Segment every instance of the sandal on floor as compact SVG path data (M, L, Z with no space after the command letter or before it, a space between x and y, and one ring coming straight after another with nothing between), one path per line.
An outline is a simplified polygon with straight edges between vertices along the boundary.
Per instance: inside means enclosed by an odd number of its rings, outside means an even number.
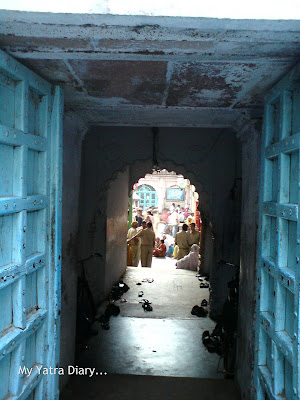
M191 312L192 315L195 315L199 317L206 317L208 313L203 307L199 307L197 304L196 306L194 306Z
M202 337L202 341L204 346L206 346L209 342L210 344L211 339L210 334L208 330L207 330L203 332Z
M200 288L209 288L209 284L207 283L202 283L204 282L200 283Z
M205 311L203 307L199 307L199 308L196 315L199 317L206 317L208 313L208 312L206 309Z
M208 303L206 299L203 299L201 303L202 308L203 307L205 307L209 304Z
M110 328L110 326L108 322L107 323L103 322L102 322L100 325L102 329L107 330L111 329Z
M152 305L151 307L151 302L147 301L149 300L144 299L142 306L142 307L144 310L145 311L152 311L153 309Z
M149 304L148 303L144 303L142 306L145 311L153 311L153 307Z
M197 313L200 307L197 305L196 305L192 308L191 313L193 315L197 315Z
M141 291L138 293L138 297L143 297L144 293L145 292Z

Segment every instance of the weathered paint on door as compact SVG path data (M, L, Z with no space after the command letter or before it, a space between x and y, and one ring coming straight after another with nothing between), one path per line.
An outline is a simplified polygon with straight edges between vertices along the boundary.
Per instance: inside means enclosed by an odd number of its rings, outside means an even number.
M264 128L262 150L262 168L260 202L260 216L258 246L257 309L256 322L257 326L255 374L256 398L260 400L277 399L295 400L300 398L300 386L299 367L300 363L299 346L299 288L300 226L298 214L299 206L299 190L300 186L299 175L300 119L300 71L299 67L295 69L270 91L265 100Z
M158 199L157 193L153 187L149 185L142 185L138 187L137 193L140 198L140 202L139 206L143 208L144 211L146 207L153 207L151 206L157 207Z
M62 125L63 103L62 90L58 87L54 88L34 73L0 50L0 305L0 399L58 399L58 375L44 375L36 368L42 366L48 369L57 366L59 354L60 270L61 263L60 256L62 141ZM33 368L31 375L20 372L22 367Z

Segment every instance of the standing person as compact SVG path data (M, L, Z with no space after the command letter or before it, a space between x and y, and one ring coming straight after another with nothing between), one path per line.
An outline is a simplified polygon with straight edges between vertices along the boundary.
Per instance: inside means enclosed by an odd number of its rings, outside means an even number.
M189 210L187 206L184 210L184 213L183 211L185 219L187 219L189 215Z
M156 236L158 236L159 235L158 228L160 221L160 216L158 212L158 210L154 210L153 213L153 229Z
M153 223L149 222L147 224L147 228L145 229L140 230L137 234L130 239L127 240L128 244L129 243L136 238L141 238L141 259L142 267L147 267L151 268L153 251L155 242L155 235L152 229L152 224Z
M188 227L186 224L183 224L182 229L182 231L176 234L175 240L175 244L179 247L177 257L178 260L189 254L191 244L191 240L190 235L187 231Z
M190 233L191 241L192 245L195 244L199 246L200 246L200 233L196 228L196 226L194 222L193 221L190 225Z
M137 232L138 231L139 233L139 231L147 228L147 223L144 219L142 222L142 226L138 228Z
M170 214L172 214L175 209L175 203L171 203L173 204L169 207Z
M139 262L140 256L140 240L139 238L135 238L129 245L130 247L129 251L130 257L130 265L133 266L137 267ZM127 235L127 239L130 239L134 237L138 232L137 233L138 222L133 220L132 225L132 226L128 231Z
M185 217L183 211L181 211L183 210L179 211L178 218L179 216L179 221L180 223L184 223L185 219Z
M142 226L142 220L143 222L142 213L140 209L137 210L137 214L135 218L135 219L138 223L138 227Z
M153 215L151 211L148 211L147 213L146 220L147 222L151 222L153 226L153 222L154 220Z
M173 238L175 238L176 234L178 231L179 220L178 211L176 210L174 210L170 216L169 218L170 226L171 224L172 234Z
M190 227L190 224L195 222L194 219L194 213L191 213L188 217L186 223L187 221L187 223Z

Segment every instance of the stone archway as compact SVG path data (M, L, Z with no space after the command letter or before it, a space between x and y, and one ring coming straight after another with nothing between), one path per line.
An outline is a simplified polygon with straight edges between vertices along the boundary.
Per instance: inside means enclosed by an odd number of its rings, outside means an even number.
M81 225L81 244L83 255L98 251L104 254L113 246L121 246L118 251L109 251L110 256L101 266L102 271L99 276L99 267L95 272L98 276L93 283L97 286L99 300L106 295L113 281L125 271L125 247L114 239L124 237L118 234L126 228L128 201L129 193L133 185L141 177L152 171L152 133L150 128L102 127L95 128L88 133L83 143L83 159ZM236 201L231 195L234 184L240 173L237 167L237 140L233 131L229 129L212 129L160 128L157 160L160 167L181 174L193 184L199 194L199 210L204 221L205 237L205 247L203 251L204 268L215 276L216 295L215 308L220 310L227 295L226 282L231 279L218 274L216 260L222 258L238 263L234 256L239 248L239 237L230 221L234 219L231 214Z

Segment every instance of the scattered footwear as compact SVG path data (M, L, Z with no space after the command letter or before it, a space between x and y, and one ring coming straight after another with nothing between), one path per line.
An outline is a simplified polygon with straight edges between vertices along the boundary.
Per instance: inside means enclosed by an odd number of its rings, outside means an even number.
M120 312L120 307L115 305L116 304L108 304L105 311L104 315L108 317L109 318L111 316L118 316Z
M150 305L153 303L149 302L150 301L146 299L142 299L144 300L140 303L142 303L142 307L144 310L145 311L153 311L153 307Z
M208 303L206 299L203 299L201 303L202 308L203 307L207 307Z
M141 291L138 293L138 297L143 297L144 293L145 292Z
M222 329L222 325L218 323L210 335L209 331L204 331L202 335L202 341L208 352L218 354L221 358L224 354L224 333Z
M210 342L210 334L208 330L207 330L203 332L202 337L202 341L205 346Z
M143 284L139 282L137 283L135 284L137 285L141 285Z
M195 315L199 317L206 317L208 313L209 312L202 307L198 307L200 306L196 305L192 308L191 313L193 315Z
M209 284L207 283L201 282L200 284L200 288L209 288Z
M105 330L108 330L110 328L109 323L109 316L107 316L103 314L103 315L100 316L98 320L100 323L101 328Z
M119 282L113 285L110 295L109 294L108 299L109 301L114 300L119 300L122 296L125 293L130 289L128 285L122 281Z
M110 326L108 322L107 323L103 322L104 323L100 323L101 328L105 330L109 330L110 328Z
M152 278L145 278L141 281L144 282L153 283L154 281L154 279Z
M151 303L144 303L142 306L145 311L153 311L153 307L149 304Z

